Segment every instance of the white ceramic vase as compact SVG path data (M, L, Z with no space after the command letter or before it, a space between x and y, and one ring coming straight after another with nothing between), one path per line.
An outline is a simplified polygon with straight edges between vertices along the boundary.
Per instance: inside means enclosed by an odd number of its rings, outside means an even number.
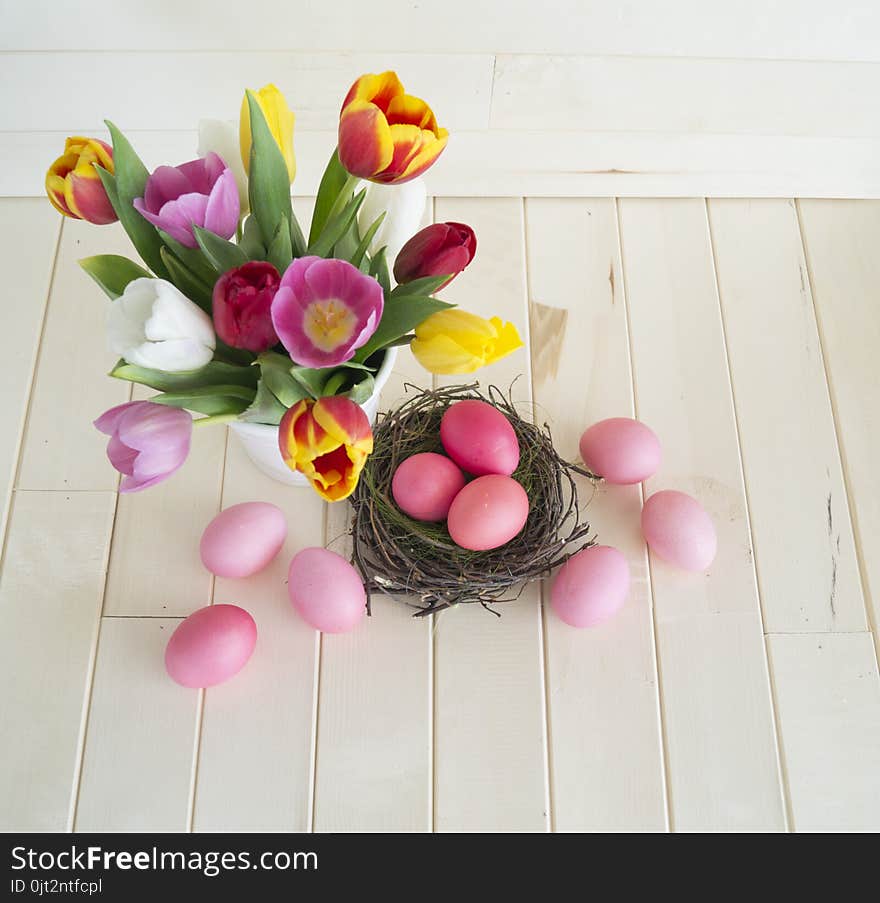
M259 470L279 482L287 485L305 487L309 486L307 479L301 474L288 468L281 456L278 444L278 427L272 425L232 421L228 425L238 438L249 458ZM386 350L384 361L375 376L375 387L371 396L361 405L372 424L377 414L381 389L390 377L397 355L397 348L393 347Z

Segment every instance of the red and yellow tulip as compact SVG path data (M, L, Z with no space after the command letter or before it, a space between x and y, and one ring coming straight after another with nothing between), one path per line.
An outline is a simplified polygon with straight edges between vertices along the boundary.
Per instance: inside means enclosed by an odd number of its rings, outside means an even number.
M341 110L338 135L339 159L348 172L363 179L381 183L399 183L409 181L422 173L436 160L447 144L448 132L438 126L436 118L430 107L423 100L405 93L404 87L394 71L377 74L367 74L357 80L346 95Z
M99 139L74 136L66 139L64 154L54 161L47 172L45 183L47 194L54 207L65 216L85 220L94 224L108 224L116 221L117 217L94 165L99 165L110 173L114 172L112 148Z
M337 501L347 498L354 490L366 460L373 449L373 437L369 422L362 408L344 396L323 397L317 400L305 399L292 406L283 417L279 426L279 446L282 457L289 468L300 472L308 479L317 493L327 501Z

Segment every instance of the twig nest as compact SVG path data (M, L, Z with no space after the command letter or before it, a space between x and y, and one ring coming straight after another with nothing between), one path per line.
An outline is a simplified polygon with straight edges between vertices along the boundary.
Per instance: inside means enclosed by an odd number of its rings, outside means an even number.
M543 578L581 549L593 544L588 523L580 518L576 475L594 479L594 475L561 459L554 448L548 426L539 427L521 416L509 399L493 386L483 395L475 384L425 391L408 386L414 393L396 410L382 415L374 430L374 446L351 500L353 508L352 537L353 560L369 592L407 596L409 605L416 599L417 617L463 603L479 603L486 607L518 597L527 582ZM528 506L523 525L505 544L482 550L464 548L453 540L446 523L416 520L395 503L392 485L400 464L416 455L445 453L440 427L445 414L455 402L478 400L510 425L520 456L511 478L521 486Z

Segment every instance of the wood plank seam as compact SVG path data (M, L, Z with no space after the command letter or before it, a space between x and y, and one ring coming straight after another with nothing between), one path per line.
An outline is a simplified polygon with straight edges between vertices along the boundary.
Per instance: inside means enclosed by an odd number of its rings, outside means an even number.
M206 689L200 688L198 692L198 698L196 712L196 720L193 745L192 764L187 811L187 822L185 830L189 833L193 832L198 786L199 760L201 752L202 729L203 725ZM226 441L223 447L223 460L220 472L220 485L218 495L218 513L222 510L227 452L229 440L229 432L227 428L226 433ZM214 596L216 581L216 576L212 573L210 577L210 589L209 593L210 605L214 605Z
M674 832L674 824L671 791L671 779L668 762L668 743L663 692L662 668L658 649L652 566L650 554L647 558L648 576L648 590L651 612L651 639L653 648L654 670L657 690L656 695L657 715L660 728L661 742L660 747L661 763L664 779L663 792L667 832ZM629 359L630 375L634 417L638 420L638 396L631 325L631 316L628 297L626 269L620 223L619 206L619 199L614 197L614 211L617 245L621 268L621 289L625 314L626 336ZM643 482L639 487L640 498L643 506L645 498L645 490Z
M845 447L841 440L842 431L836 396L825 350L825 341L822 317L817 303L812 262L804 232L799 199L794 199L794 206L803 256L806 266L809 291L818 333L819 352L822 363L832 416L835 437L846 494L847 510L855 541L856 554L867 624L873 637L876 658L880 661L880 637L877 626L874 622L867 571L860 527L852 499L852 481Z
M316 648L313 690L313 701L310 782L307 820L309 825L309 833L315 833L316 827L316 800L319 750L318 745L318 735L320 716L320 707L321 669L323 649L323 632L316 630ZM324 540L324 547L329 548L332 541L329 536L330 522L328 507L328 503L325 502L322 509L323 523L322 533Z
M708 199L703 198L715 292L719 313L725 364L731 396L738 457L745 499L745 517L751 550L751 561L755 588L759 603L759 613L762 635L766 637L764 605L761 583L758 577L758 559L751 518L749 487L745 469L736 394L729 356L726 324L717 269L715 243L712 227ZM780 778L787 831L792 831L793 822L791 796L786 765L780 740L781 732L776 690L768 653L766 639L761 645L764 651L764 665L767 675L773 721L774 741Z

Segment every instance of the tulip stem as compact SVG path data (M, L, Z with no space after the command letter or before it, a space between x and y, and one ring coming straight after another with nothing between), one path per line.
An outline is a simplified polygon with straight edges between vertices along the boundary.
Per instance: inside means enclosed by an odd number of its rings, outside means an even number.
M207 416L196 419L193 420L193 426L196 426L229 422L238 419L239 415L234 413L232 414L222 414Z
M351 198L360 179L359 177L348 173L347 177L328 214L326 221L329 223L345 206Z

